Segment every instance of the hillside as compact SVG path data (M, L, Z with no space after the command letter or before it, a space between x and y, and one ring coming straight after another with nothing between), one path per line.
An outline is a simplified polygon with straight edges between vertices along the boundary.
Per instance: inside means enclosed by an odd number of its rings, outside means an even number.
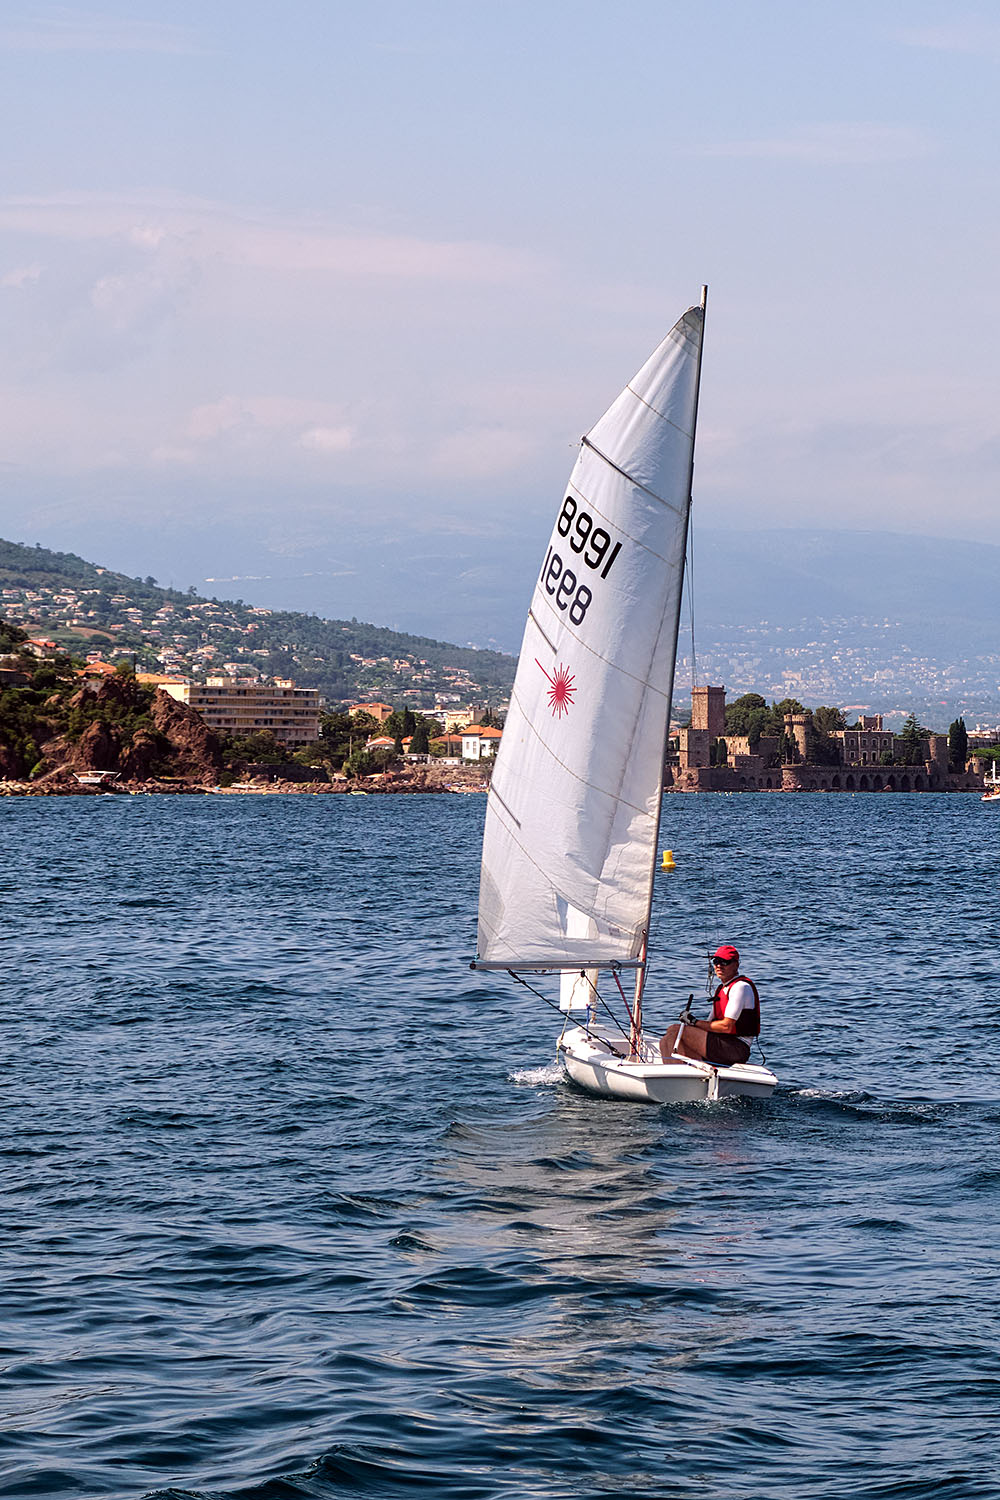
M498 703L509 695L516 660L500 653L476 650L394 631L356 620L323 620L314 615L249 606L241 600L223 601L161 587L152 576L132 579L71 554L0 540L0 615L78 654L97 652L113 660L133 655L142 669L199 675L226 667L247 675L289 676L304 686L317 687L330 704L372 698L428 709L452 702Z

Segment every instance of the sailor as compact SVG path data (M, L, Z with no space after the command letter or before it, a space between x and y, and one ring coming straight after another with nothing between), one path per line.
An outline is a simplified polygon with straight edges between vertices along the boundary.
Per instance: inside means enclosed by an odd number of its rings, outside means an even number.
M759 996L754 982L739 973L740 954L732 944L722 944L711 959L718 985L714 993L712 1016L703 1020L681 1021L669 1027L659 1043L661 1057L666 1063L673 1054L704 1060L719 1067L746 1062L750 1056L750 1047L745 1039L757 1036L760 1030L760 1011Z

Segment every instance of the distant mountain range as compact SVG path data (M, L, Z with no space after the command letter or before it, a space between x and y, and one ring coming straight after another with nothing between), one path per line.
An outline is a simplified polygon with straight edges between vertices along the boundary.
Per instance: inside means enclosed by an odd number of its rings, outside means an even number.
M787 530L730 532L696 531L694 568L698 619L707 631L764 623L784 629L817 620L869 621L889 619L903 626L913 649L949 655L1000 649L1000 545L878 532Z

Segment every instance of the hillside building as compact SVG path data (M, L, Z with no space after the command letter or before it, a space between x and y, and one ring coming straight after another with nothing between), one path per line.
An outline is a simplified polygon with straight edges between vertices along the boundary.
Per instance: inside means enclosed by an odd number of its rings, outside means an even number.
M493 758L496 754L502 735L500 730L479 725L470 725L464 729L461 736L463 760L479 761Z
M347 711L349 715L366 714L379 723L385 722L394 711L391 705L379 702L356 703L349 706Z
M271 683L263 683L255 679L233 679L226 677L208 677L204 684L189 679L160 682L161 690L197 711L211 728L232 735L245 735L268 730L280 744L292 749L315 741L319 738L319 694L317 689L297 687L291 680L277 679Z

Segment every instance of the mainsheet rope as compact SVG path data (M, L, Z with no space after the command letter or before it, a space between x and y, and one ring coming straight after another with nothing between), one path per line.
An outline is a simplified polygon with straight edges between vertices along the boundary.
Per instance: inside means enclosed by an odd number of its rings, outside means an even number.
M507 969L507 974L550 1008L562 1015L565 1023L568 1019L567 1013L563 1012L559 1004L552 1001L529 983L513 969ZM591 988L597 1002L605 1011L609 1018L627 1040L629 1035L611 1009L600 995L593 983L588 979ZM615 1048L608 1044L613 1054L617 1056L623 1056Z

